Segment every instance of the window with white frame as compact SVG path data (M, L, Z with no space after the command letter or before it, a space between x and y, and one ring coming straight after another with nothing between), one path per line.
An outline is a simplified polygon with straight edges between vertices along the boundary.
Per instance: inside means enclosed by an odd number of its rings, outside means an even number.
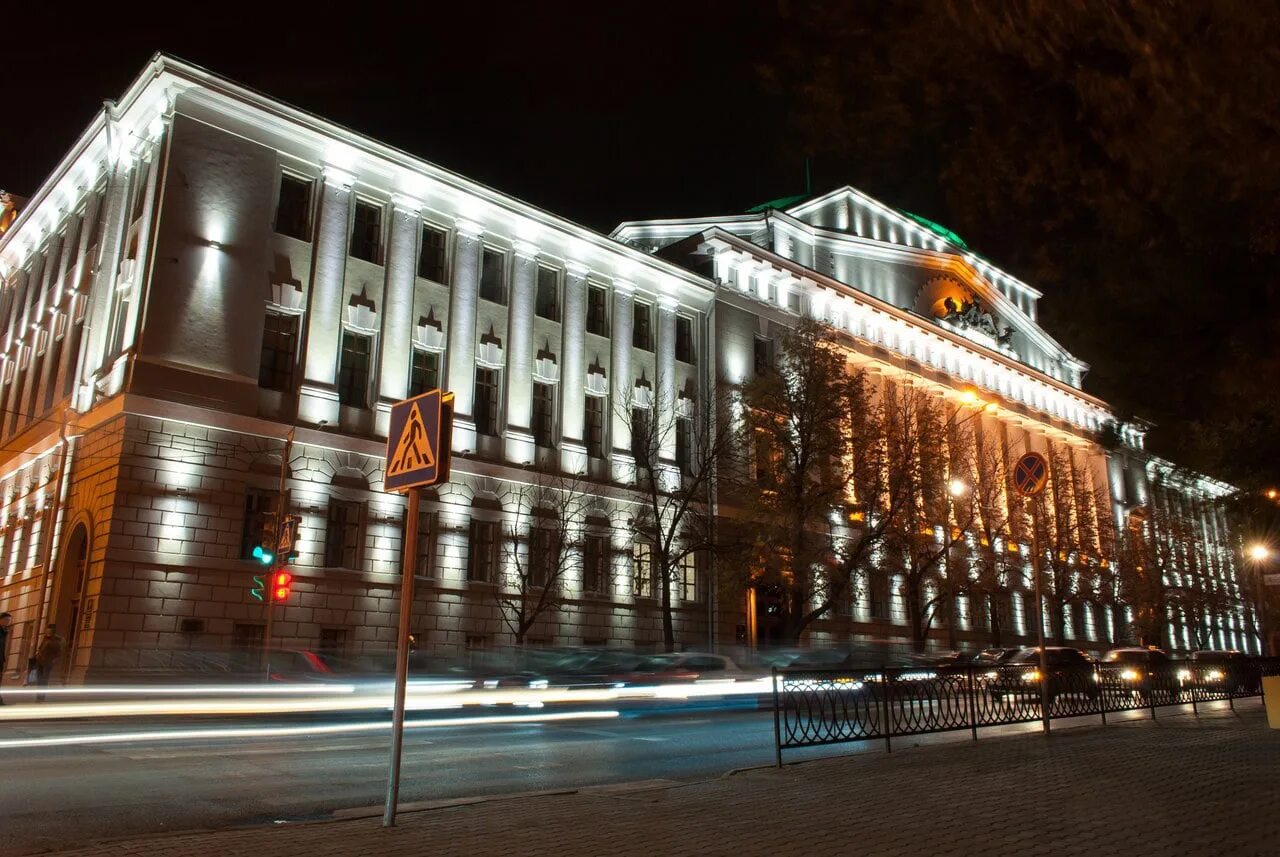
M492 583L496 581L499 564L499 523L492 521L472 520L469 527L469 542L467 580L474 582Z
M653 597L655 591L653 551L653 545L641 538L633 542L632 552L633 594L637 597Z

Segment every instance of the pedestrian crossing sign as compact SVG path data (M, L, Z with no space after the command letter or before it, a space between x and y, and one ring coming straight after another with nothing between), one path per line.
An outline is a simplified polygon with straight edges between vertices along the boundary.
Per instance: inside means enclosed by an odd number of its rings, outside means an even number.
M392 405L389 425L384 483L384 490L400 492L445 481L449 473L453 394L436 389Z

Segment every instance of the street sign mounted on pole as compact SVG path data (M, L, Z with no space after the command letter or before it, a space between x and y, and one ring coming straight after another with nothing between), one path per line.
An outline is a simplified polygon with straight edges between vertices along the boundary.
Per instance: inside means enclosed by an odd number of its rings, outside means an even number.
M394 826L398 802L403 736L408 663L418 532L420 488L448 480L454 395L437 389L397 403L392 408L389 427L383 490L408 494L408 506L404 533L393 711L391 753L388 784L383 821L385 827Z
M1023 496L1037 496L1044 490L1049 474L1049 468L1048 463L1044 456L1035 452L1029 452L1020 457L1013 470L1013 481L1015 489Z

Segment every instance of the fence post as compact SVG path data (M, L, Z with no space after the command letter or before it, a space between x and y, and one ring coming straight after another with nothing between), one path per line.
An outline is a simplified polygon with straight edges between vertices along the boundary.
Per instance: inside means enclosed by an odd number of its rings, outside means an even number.
M891 712L891 690L892 686L887 667L882 667L881 671L882 683L884 687L884 734L886 746L886 752L891 752L891 737L893 729L893 724Z
M978 739L976 705L976 693L975 668L971 666L967 669L968 677L968 699L969 717L971 726L972 740L976 742Z
M775 748L775 763L778 768L782 768L782 749L780 725L780 700L778 688L778 669L776 665L771 668L773 704Z
M1103 682L1100 664L1094 662L1093 669L1095 682L1098 688L1098 695L1102 724L1107 726L1107 699L1105 689Z
M1198 717L1197 693L1197 689L1195 681L1194 671L1189 671L1190 675L1190 692L1193 709L1193 715ZM1177 676L1175 672L1175 679Z
M1156 720L1156 708L1154 696L1153 680L1153 671L1148 667L1144 672L1145 676L1145 683L1151 720Z

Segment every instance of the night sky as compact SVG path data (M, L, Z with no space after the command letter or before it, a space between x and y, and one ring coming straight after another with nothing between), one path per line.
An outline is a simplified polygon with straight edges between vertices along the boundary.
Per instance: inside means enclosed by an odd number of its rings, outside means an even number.
M1280 479L1280 362L1273 344L1280 333L1280 225L1278 169L1265 141L1280 113L1276 17L1225 2L1188 19L1172 7L1119 11L1102 24L1057 4L1024 0L999 19L962 0L826 3L782 1L623 4L491 3L394 11L367 4L316 4L291 10L223 4L187 11L120 6L95 21L61 7L43 18L10 6L0 17L6 43L5 125L0 137L0 187L24 195L33 192L106 98L117 98L155 50L165 51L603 232L625 219L736 213L765 200L804 191L804 158L812 156L815 191L852 183L882 200L949 225L999 266L1043 290L1042 323L1067 347L1094 366L1085 385L1120 412L1155 419L1154 449L1204 470L1251 482Z

